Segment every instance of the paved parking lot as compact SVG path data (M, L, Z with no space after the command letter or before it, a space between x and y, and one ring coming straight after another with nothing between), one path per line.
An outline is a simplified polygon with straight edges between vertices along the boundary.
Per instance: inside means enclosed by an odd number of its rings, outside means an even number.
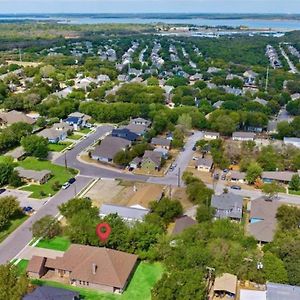
M27 206L31 206L34 210L38 210L41 207L47 202L47 198L42 200L34 199L29 197L31 193L29 192L18 190L8 189L3 193L2 192L1 197L6 196L13 196L17 198L20 203L21 208L22 207Z

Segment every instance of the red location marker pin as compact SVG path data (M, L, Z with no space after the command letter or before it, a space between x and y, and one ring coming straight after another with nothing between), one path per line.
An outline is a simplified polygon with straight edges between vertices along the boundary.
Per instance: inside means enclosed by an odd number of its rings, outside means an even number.
M111 228L109 224L107 223L102 223L98 224L96 228L96 232L99 238L102 242L105 242L108 238L111 232Z

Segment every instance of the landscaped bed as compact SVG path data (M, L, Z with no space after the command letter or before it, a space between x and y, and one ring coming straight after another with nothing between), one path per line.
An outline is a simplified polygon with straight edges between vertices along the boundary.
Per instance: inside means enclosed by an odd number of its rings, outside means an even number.
M52 177L44 184L40 185L34 184L20 188L23 190L33 192L29 197L41 199L53 195L59 190L55 190L54 185L56 182L62 185L76 174L77 170L67 169L64 167L52 164L50 161L44 160L42 161L32 157L29 157L24 160L17 163L19 166L25 169L36 170L40 171L41 170L48 170L52 172Z
M70 244L71 244L68 238L66 237L61 236L57 236L50 240L40 240L36 246L37 247L50 249L54 250L65 251L69 248Z
M163 270L162 265L158 263L151 264L146 262L141 262L138 266L125 292L121 295L117 295L109 293L94 291L96 290L85 289L50 281L38 280L32 280L32 283L38 285L46 285L63 288L79 292L82 298L86 300L113 300L117 299L122 300L151 300L151 290L154 285L160 278L162 274Z
M62 142L60 143L55 144L51 143L48 146L49 151L57 152L61 152L62 151L66 148L72 144L72 142Z

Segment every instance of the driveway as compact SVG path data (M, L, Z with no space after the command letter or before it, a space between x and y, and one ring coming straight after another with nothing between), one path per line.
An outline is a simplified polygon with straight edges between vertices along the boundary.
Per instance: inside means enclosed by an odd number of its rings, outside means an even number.
M38 247L27 246L18 256L19 259L31 260L32 256L38 256L50 258L56 259L54 258L58 257L62 257L64 254L64 252L55 250L42 248Z

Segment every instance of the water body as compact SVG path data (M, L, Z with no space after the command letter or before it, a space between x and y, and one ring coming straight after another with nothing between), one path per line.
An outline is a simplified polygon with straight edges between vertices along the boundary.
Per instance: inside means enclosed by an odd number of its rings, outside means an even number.
M111 23L126 24L154 24L158 23L175 24L188 24L202 26L212 26L210 27L226 26L233 27L246 26L252 29L269 29L281 31L285 31L300 30L300 20L276 19L210 19L198 17L199 18L188 18L184 19L170 18L153 18L131 17L78 17L74 16L63 17L65 16L57 17L51 16L47 17L31 16L0 16L0 22L7 21L13 22L14 21L22 21L26 20L37 21L54 21L63 24L107 24Z

